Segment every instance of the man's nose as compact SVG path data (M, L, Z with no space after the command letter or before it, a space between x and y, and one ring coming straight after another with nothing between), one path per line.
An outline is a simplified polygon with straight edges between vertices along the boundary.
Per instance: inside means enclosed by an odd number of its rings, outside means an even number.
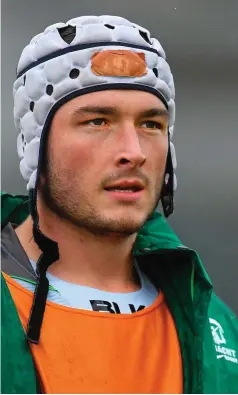
M143 153L138 133L134 125L128 124L130 125L124 125L124 127L120 128L119 135L116 143L118 147L116 158L116 163L118 167L131 168L135 168L143 166L146 160L145 154Z

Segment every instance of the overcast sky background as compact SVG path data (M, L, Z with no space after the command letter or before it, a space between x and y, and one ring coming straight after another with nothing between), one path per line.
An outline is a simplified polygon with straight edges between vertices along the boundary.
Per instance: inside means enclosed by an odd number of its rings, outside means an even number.
M197 250L200 254L206 268L213 281L216 293L238 314L237 282L238 278L238 153L238 102L237 98L238 76L238 26L237 22L238 8L238 0L143 0L90 0L84 1L66 0L2 0L2 166L2 190L14 193L26 193L25 184L19 172L19 163L16 151L16 133L13 121L13 111L12 88L17 63L22 50L34 35L38 34L50 24L61 21L65 22L71 18L83 15L93 15L108 14L123 16L149 29L161 42L167 53L167 59L174 75L176 90L176 125L174 137L178 163L178 189L176 193L176 210L169 222L184 244Z

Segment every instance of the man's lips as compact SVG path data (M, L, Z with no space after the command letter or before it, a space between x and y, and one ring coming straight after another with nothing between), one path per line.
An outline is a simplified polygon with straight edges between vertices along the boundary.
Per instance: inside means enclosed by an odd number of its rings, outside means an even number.
M110 196L118 201L130 202L134 202L138 200L143 193L146 185L139 180L122 180L117 182L116 182L105 187L105 189Z
M116 182L105 187L105 188L107 191L120 190L127 190L131 191L136 192L143 190L145 187L144 183L143 183L139 180L123 180Z

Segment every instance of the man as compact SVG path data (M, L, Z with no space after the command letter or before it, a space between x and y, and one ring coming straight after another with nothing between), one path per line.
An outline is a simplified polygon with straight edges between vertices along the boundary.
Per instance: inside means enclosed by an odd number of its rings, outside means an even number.
M173 194L176 182L174 171L176 163L174 146L171 142L175 113L173 78L160 43L148 31L120 17L102 16L76 18L67 23L50 26L24 49L19 62L14 90L14 115L18 136L18 153L20 157L20 169L29 189L29 198L2 194L3 223L2 242L2 393L233 393L238 391L237 336L238 328L235 316L213 293L211 283L196 252L183 246L157 209L160 201L166 218L173 212Z

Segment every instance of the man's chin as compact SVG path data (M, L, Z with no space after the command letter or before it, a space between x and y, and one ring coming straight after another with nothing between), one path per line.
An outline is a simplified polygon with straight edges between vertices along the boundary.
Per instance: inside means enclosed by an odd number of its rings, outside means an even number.
M139 232L139 231L143 225L143 223L134 223L126 221L120 221L114 222L116 221L112 221L109 223L105 223L100 226L95 226L90 229L91 228L88 229L92 231L92 233L97 234L111 236L128 237Z
M131 235L138 232L144 224L146 221L148 217L147 215L142 216L140 212L140 215L117 215L115 214L111 216L105 216L103 222L102 220L102 226L104 222L104 226L101 227L107 230L116 233L126 234Z

